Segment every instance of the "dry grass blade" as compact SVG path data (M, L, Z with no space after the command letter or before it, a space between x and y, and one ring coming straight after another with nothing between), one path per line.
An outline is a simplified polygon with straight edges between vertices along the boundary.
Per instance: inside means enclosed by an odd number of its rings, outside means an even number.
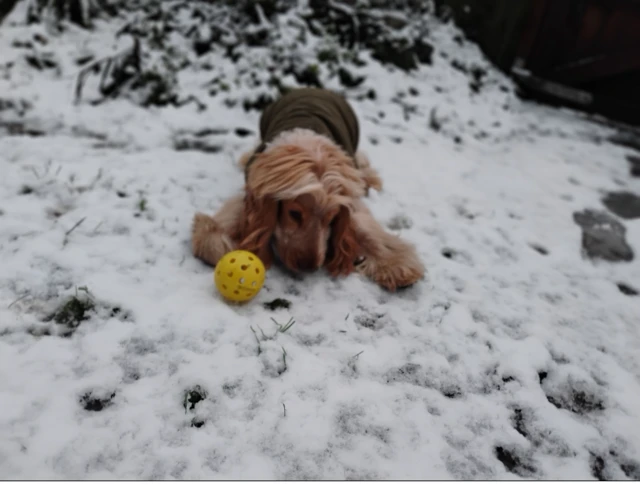
M270 319L278 326L278 332L284 333L287 331L296 323L292 316L285 325L283 325L278 322L273 318Z
M253 333L257 343L258 347L258 355L260 355L262 351L261 346L261 342L256 332L251 325L250 328Z
M65 236L69 236L75 229L83 223L86 218L87 217L84 217L81 219L73 226L67 231L66 230Z
M284 367L283 372L287 371L288 368L287 363L286 357L287 355L286 351L283 346L282 348L283 354L283 365Z
M7 308L9 309L15 304L23 300L29 296L29 294L28 293L24 295L13 301L13 302L9 304Z

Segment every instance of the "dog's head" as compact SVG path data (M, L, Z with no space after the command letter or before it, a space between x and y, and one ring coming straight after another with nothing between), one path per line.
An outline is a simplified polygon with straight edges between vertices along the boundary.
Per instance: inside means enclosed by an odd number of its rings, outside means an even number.
M347 154L329 139L306 130L297 130L282 135L256 156L250 167L247 177L244 222L241 247L259 254L267 249L273 252L287 268L295 272L314 271L325 265L332 275L349 274L360 252L351 218L352 202L365 194L365 182Z

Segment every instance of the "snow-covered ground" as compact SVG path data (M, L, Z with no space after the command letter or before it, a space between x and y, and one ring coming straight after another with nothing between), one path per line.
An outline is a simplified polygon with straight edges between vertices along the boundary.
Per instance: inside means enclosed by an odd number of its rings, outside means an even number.
M33 136L16 134L17 127L0 133L0 473L2 479L468 479L473 478L640 479L640 297L627 294L640 285L638 260L614 263L588 260L581 252L582 231L572 215L586 209L605 210L601 199L607 191L640 192L640 179L629 178L626 157L632 150L607 142L614 130L570 112L520 102L510 81L490 67L481 92L473 94L467 76L450 65L451 55L487 66L475 46L455 44L453 27L434 24L432 38L436 48L433 65L408 74L370 62L361 70L375 80L376 100L351 98L362 122L363 146L384 179L385 191L370 196L369 205L380 220L416 245L428 268L428 277L410 290L391 295L356 275L336 281L321 273L297 281L273 268L256 300L238 307L225 304L214 291L212 270L190 255L189 227L195 211L217 209L223 200L241 189L242 175L234 162L256 137L238 137L236 127L256 131L259 114L224 104L221 97L202 97L208 108L199 112L195 106L144 109L123 98L99 105L73 104L74 58L86 50L111 53L114 24L100 24L94 33L74 29L36 48L55 51L61 71L30 68L14 41L44 31L42 26L0 28L0 97L32 104L22 118L12 110L0 111L0 126L26 126ZM227 129L226 133L208 135L220 149L217 153L174 149L176 135L205 129ZM59 308L73 297L92 305L79 326L61 323ZM182 72L181 85L198 90L213 74L195 66ZM629 246L640 252L640 219L623 221ZM221 73L237 68L214 51L206 58ZM262 305L278 297L291 301L291 308L271 311ZM284 325L292 317L296 323L283 334L272 319Z

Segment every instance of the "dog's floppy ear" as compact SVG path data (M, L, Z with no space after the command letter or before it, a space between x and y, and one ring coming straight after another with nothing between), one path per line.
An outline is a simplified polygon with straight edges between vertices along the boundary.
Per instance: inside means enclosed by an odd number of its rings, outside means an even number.
M243 219L239 237L239 249L243 249L252 252L258 256L267 268L271 265L273 258L270 242L276 228L278 213L278 202L274 199L268 196L260 198L256 197L250 190L246 190Z
M355 267L354 263L360 255L361 247L358 242L353 220L350 209L343 205L334 219L331 225L331 230L325 263L326 270L333 276L347 275L354 271Z

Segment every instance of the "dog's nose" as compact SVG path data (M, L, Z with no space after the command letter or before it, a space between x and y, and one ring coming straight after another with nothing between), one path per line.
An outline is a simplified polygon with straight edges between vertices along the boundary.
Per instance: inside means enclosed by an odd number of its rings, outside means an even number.
M315 271L318 267L317 262L315 257L303 257L298 260L296 265L300 271L306 272Z

